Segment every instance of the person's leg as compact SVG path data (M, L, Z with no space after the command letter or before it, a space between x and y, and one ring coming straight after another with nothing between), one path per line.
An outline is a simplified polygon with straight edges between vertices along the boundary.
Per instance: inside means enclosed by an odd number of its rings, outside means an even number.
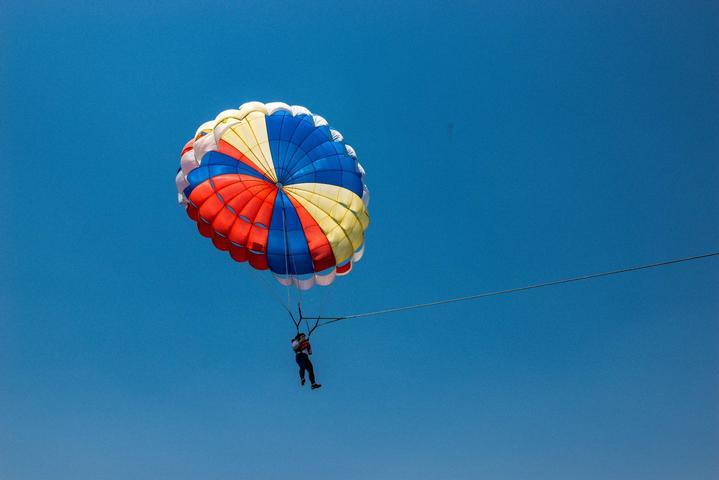
M306 364L306 369L308 370L309 374L309 379L312 385L316 384L313 366L312 362L307 357Z
M298 364L299 368L299 374L300 378L304 384L305 374L305 364L304 359L302 354L298 354L297 356L296 354L296 363Z

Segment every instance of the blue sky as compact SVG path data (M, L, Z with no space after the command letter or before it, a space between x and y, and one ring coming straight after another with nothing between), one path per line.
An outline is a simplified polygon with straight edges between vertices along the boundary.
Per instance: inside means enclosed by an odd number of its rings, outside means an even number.
M299 388L288 342L293 326L252 272L211 247L176 204L174 177L181 147L201 122L251 99L304 105L328 119L358 151L372 195L366 256L351 275L305 297L309 309L326 301L325 314L347 314L474 293L718 250L719 244L719 8L713 2L391 2L295 2L219 3L71 2L4 2L0 20L0 106L4 207L0 235L0 475L3 479L279 479L300 474L320 479L527 479L711 479L719 476L719 261L711 260L461 304L339 323L318 331L314 341L321 392Z

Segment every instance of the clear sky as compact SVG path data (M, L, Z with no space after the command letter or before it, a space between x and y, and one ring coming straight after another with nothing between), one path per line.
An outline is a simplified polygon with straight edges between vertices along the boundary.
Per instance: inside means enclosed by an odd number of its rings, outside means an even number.
M707 1L401 2L19 2L4 0L0 6L0 129L3 203L0 241L0 475L3 480L313 479L714 479L719 477L719 264L716 259L467 303L338 323L317 331L314 358L322 390L300 389L289 343L294 327L255 275L201 238L176 202L174 179L181 148L201 122L251 99L304 105L328 119L356 149L372 194L366 256L351 275L305 296L310 309L326 300L326 314L346 314L462 295L719 250L719 3Z

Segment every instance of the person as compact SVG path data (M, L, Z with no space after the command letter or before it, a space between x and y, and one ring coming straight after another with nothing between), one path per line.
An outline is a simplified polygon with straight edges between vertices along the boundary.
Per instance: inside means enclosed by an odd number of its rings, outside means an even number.
M305 384L305 371L309 372L309 379L311 383L311 388L316 389L321 387L321 384L316 383L313 366L309 358L312 353L311 345L304 333L300 332L291 341L292 348L296 355L295 360L299 367L299 373L301 382L301 386Z

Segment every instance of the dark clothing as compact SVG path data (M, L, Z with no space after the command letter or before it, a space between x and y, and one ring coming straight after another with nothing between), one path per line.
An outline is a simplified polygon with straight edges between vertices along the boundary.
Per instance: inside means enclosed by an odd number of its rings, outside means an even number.
M297 353L295 358L297 363L299 367L299 374L301 379L304 380L305 376L305 370L307 370L309 374L309 379L312 385L316 384L313 367L308 355L305 353Z

